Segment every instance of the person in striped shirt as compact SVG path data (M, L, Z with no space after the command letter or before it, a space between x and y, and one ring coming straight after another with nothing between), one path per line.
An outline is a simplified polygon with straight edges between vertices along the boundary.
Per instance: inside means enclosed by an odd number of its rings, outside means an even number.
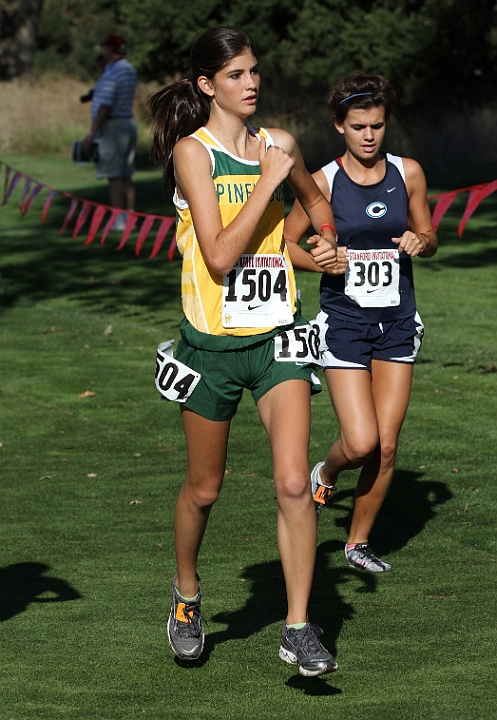
M92 100L91 115L92 122L90 131L83 142L83 148L89 151L92 142L97 141L99 145L99 157L95 167L97 179L107 178L109 182L111 205L124 210L133 210L135 201L135 192L132 180L136 149L137 128L133 116L133 102L137 79L136 70L126 58L126 42L121 36L111 35L103 43L103 52L106 62L104 70L95 87ZM119 230L124 229L126 215L122 212L113 227Z

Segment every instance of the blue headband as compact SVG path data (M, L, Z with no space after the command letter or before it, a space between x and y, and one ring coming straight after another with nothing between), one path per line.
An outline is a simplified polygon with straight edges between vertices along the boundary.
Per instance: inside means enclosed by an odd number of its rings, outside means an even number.
M347 101L353 98L361 96L371 95L375 94L372 92L361 92L363 93L359 93L351 95L341 100L338 104L339 105L340 105L346 101Z

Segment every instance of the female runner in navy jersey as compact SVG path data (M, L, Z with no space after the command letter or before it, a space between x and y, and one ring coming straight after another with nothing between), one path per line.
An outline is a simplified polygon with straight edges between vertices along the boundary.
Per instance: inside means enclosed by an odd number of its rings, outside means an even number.
M400 430L408 407L414 361L422 339L423 327L415 305L411 256L430 257L438 250L426 196L426 180L420 165L413 159L397 157L380 151L387 121L396 99L393 89L385 77L358 72L339 81L330 91L328 101L337 131L344 136L346 147L344 155L321 168L313 177L332 207L338 235L339 255L346 271L343 275L328 275L298 243L310 223L298 201L285 222L285 235L293 265L298 268L323 272L320 290L321 317L327 324L327 350L322 359L330 395L340 426L340 437L332 446L325 460L314 467L311 482L318 515L330 496L338 476L342 470L362 467L355 494L355 506L345 553L349 565L377 573L390 571L391 566L376 556L369 544L369 535L392 480Z

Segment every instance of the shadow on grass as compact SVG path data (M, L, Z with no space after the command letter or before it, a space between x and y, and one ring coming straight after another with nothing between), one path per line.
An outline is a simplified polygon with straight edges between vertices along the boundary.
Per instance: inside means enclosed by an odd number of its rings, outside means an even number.
M298 674L291 677L285 684L288 687L301 691L303 694L311 696L330 696L342 694L342 690L327 683L324 678L329 676L311 677L304 677Z
M250 582L250 596L243 607L233 611L219 613L212 618L213 622L227 624L227 629L207 634L204 653L196 667L207 662L216 645L232 640L246 639L259 632L264 628L275 623L282 623L287 611L285 586L281 564L278 560L245 567L241 576ZM311 621L319 624L323 630L323 643L332 654L336 655L337 640L344 622L353 618L354 614L353 606L345 602L338 591L339 585L351 581L359 584L361 591L375 592L377 579L371 575L366 575L348 567L334 568L329 562L328 556L342 547L341 543L330 541L318 545L313 586L309 606L309 614ZM301 690L309 695L332 695L341 692L319 678L306 678L300 676L289 678L287 685Z
M483 267L487 265L492 265L497 264L497 249L488 247L473 253L469 252L460 253L456 253L450 256L446 256L440 261L431 259L429 263L426 263L425 267L434 272L439 272L447 268L473 269ZM494 236L493 240L497 239Z
M180 307L180 263L177 259L170 264L167 257L168 238L158 256L152 260L147 259L154 240L151 236L138 259L134 252L134 237L130 238L129 243L123 250L115 252L121 234L112 232L102 248L97 239L90 247L83 247L81 237L75 243L67 235L59 236L58 226L40 229L38 238L35 231L21 224L15 230L12 224L2 232L2 260L3 292L0 304L7 308L20 301L27 306L47 299L68 297L93 310L112 313L121 310L123 306L134 306L138 312L152 312L169 301Z
M427 523L435 517L437 507L452 499L453 495L444 483L422 479L425 473L405 470L396 470L389 492L375 523L370 538L371 544L380 556L400 550L414 537L421 533ZM354 489L333 493L331 508L332 513L343 509L344 514L335 520L335 524L348 532L353 510L350 504L350 499L354 494Z
M133 232L123 250L116 252L122 233L114 231L109 233L104 246L99 243L107 215L93 243L89 247L84 246L90 223L89 217L75 242L71 236L76 220L77 212L64 234L59 234L70 200L58 194L48 214L48 225L42 226L40 215L41 207L33 207L26 218L21 218L16 211L17 200L13 197L2 218L2 251L1 264L3 283L2 306L7 307L19 302L29 305L47 299L66 296L96 310L113 313L124 305L132 305L147 312L156 310L158 301L162 304L170 298L180 306L180 265L178 252L173 263L168 262L167 251L174 231L171 227L157 258L148 260L160 222L156 220L138 259L134 248L138 233ZM136 182L137 208L141 211L173 217L174 211L171 201L166 201L161 180L155 177L145 177ZM89 187L71 188L71 192L76 196L105 204L109 203L107 182L101 182Z
M169 216L174 216L175 210L171 198L166 195L163 180L152 172L150 177L134 177L136 196L135 208L137 212ZM77 197L108 205L110 204L108 182L104 180L96 180L94 185L71 189L70 193ZM61 204L66 212L69 206L69 199L64 199ZM90 223L88 218L84 227L87 231ZM74 227L75 217L73 217L70 227ZM52 208L48 217L52 221Z
M31 603L48 603L61 602L80 599L82 595L64 580L44 575L51 568L43 563L25 562L9 565L0 569L0 622L5 621L25 611ZM43 597L46 593L48 597Z

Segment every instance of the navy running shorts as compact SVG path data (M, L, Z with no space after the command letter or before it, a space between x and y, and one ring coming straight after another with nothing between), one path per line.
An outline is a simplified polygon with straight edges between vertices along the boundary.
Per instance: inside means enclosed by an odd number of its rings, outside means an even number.
M414 363L423 338L424 326L418 313L412 316L382 323L358 323L344 315L321 312L316 317L328 325L326 336L327 349L322 357L322 368L327 369L365 369L371 371L371 359L410 364Z

